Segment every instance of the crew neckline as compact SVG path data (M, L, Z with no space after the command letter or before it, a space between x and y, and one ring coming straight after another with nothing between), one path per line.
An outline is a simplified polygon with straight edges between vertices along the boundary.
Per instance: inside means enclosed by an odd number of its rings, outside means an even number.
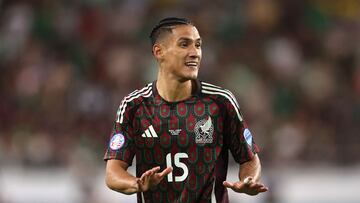
M201 83L200 81L196 79L197 80L192 80L193 83L191 84L195 84L195 88L192 89L192 91L191 96L185 99L177 101L172 102L170 101L165 100L158 92L156 82L157 84L157 80L153 81L152 86L152 90L154 97L158 97L164 102L168 104L175 104L188 101L188 100L192 100L192 98L193 98L200 95L201 93Z

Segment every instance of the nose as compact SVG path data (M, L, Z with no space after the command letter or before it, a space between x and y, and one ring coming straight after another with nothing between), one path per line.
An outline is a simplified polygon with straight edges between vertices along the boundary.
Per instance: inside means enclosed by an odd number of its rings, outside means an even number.
M189 56L193 58L200 58L201 56L201 48L197 48L194 44L194 46L190 46L189 49Z

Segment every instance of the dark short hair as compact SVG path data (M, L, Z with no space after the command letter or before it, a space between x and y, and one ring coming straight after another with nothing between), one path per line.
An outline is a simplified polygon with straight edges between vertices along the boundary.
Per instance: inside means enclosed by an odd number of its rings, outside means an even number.
M173 28L173 26L180 25L194 25L191 21L185 18L171 17L167 17L169 18L165 18L160 21L159 22L152 30L150 34L151 45L153 46L161 35L166 32L171 33Z

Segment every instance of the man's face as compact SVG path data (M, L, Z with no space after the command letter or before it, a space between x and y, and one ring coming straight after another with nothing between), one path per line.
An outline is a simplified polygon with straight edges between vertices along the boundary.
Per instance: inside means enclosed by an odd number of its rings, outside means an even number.
M173 76L178 80L185 81L191 79L196 79L198 75L198 72L202 55L201 44L201 39L198 30L194 26L190 25L180 25L173 28L172 33L168 34L161 43L162 44L163 54L161 58L161 62L163 67L165 71Z

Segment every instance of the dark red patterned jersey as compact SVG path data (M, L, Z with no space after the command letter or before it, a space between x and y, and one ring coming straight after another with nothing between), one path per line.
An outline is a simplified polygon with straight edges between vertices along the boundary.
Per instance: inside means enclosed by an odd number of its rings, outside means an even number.
M201 202L205 203L216 202L228 202L227 190L222 184L226 178L228 162L228 149L232 154L235 161L241 164L252 159L255 153L259 151L240 111L239 106L233 94L228 90L203 82L195 81L196 89L190 98L177 102L167 102L157 93L156 82L151 83L141 89L134 91L123 99L118 110L114 126L104 158L105 160L112 159L122 160L131 165L135 155L136 157L136 176L140 177L145 171L160 165L162 170L169 166L173 167L173 171L162 180L159 185L144 193L138 193L138 202L146 203L153 202L159 203L164 202Z

